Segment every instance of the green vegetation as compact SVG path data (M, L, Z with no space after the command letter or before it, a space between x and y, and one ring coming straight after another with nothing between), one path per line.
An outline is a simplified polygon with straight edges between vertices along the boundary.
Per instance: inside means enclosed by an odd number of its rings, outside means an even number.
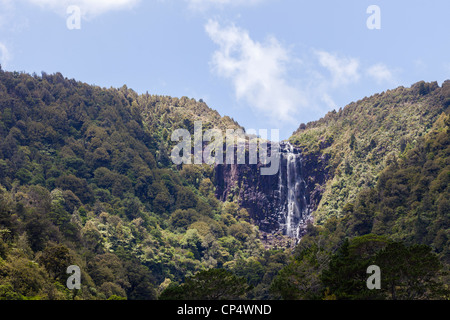
M407 246L402 242L395 242L384 237L371 234L350 238L345 238L335 251L328 251L326 246L331 246L331 242L323 236L330 230L321 230L318 234L307 239L308 244L303 246L291 259L289 263L282 269L272 283L271 290L273 294L289 300L304 299L347 300L374 300L393 299L408 300L417 299L421 300L448 299L450 294L445 268L439 260L437 254L433 252L431 247L418 244ZM366 282L369 277L367 270L373 265L377 266L381 269L380 289L368 290Z
M401 88L355 103L316 122L301 126L291 140L303 149L305 155L318 155L331 177L324 186L325 192L315 216L317 224L308 226L307 234L295 248L265 248L247 211L233 202L220 202L215 197L214 172L212 167L192 165L175 166L170 159L171 142L170 136L174 129L184 128L192 132L195 120L203 121L203 128L240 128L234 120L221 116L204 103L184 97L180 99L146 94L139 95L126 87L105 89L64 78L60 73L38 76L0 71L0 300L137 299L448 299L449 240L449 115L450 86L448 82L440 89L435 84L419 83L409 89ZM382 290L366 289L367 267L374 263L382 268ZM66 289L68 265L78 265L82 273L81 290Z
M118 299L156 299L164 283L180 283L202 270L221 268L262 255L263 250L256 228L250 223L247 212L232 203L220 203L214 196L212 167L186 166L175 168L170 160L170 133L176 128L193 128L193 121L202 120L205 127L238 127L229 117L221 117L203 103L185 98L178 99L158 96L139 95L125 87L118 89L105 89L66 79L60 74L38 76L0 71L0 297L10 299ZM65 288L66 268L73 263L81 267L83 280L80 292L74 293Z
M449 115L442 114L427 135L418 141L416 147L403 153L400 158L395 160L381 172L376 187L362 191L354 203L348 203L345 207L347 211L342 221L349 235L359 235L372 232L381 235L389 235L391 239L405 242L410 245L419 243L429 245L436 251L443 262L450 263L450 241L449 237L450 227L450 208L449 204L450 194L450 165L449 161L450 149Z
M427 134L418 140L415 147L406 151L398 158L394 159L380 174L377 184L362 190L353 202L346 203L343 207L344 214L340 218L330 217L323 225L311 226L307 235L302 240L289 264L282 269L272 285L272 290L283 298L290 299L446 299L450 297L448 272L450 259L449 251L450 215L449 198L450 156L450 116L443 112ZM366 270L369 265L378 265L382 271L382 290L370 291L365 289Z
M238 278L231 272L224 269L212 269L205 271L201 271L194 276L189 278L180 286L170 286L162 292L159 299L166 300L219 300L242 299L250 288L244 278Z
M450 81L446 81L440 88L437 83L418 82L410 88L401 87L354 102L339 111L329 112L323 119L300 126L290 140L293 144L301 148L306 159L311 154L317 161L317 166L324 162L323 169L329 177L323 185L315 187L323 190L323 195L314 214L315 223L322 224L331 217L341 217L345 214L344 207L348 202L352 203L363 189L374 187L377 182L380 172L388 165L406 153L417 145L418 140L431 130L432 125L448 107L447 101L450 97Z

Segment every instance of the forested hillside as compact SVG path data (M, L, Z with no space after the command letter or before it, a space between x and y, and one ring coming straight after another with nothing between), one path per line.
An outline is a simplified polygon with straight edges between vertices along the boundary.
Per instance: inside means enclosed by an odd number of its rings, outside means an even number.
M173 169L170 157L170 134L174 128L190 128L196 118L205 122L204 126L235 127L236 123L228 117L221 117L203 103L186 98L179 99L150 95L139 95L124 86L119 89L107 89L89 85L65 78L60 74L36 76L0 71L0 297L49 299L70 298L74 293L65 289L66 267L72 264L80 266L83 279L82 291L76 293L78 298L91 299L117 297L132 299L154 299L171 282L180 282L197 271L213 267L222 267L262 255L262 246L246 212L233 204L219 202L214 196L212 168L207 166L185 166L179 170Z
M399 158L395 158L381 173L375 186L364 188L355 198L344 205L342 217L330 217L323 226L311 226L308 235L303 238L290 262L279 274L273 284L273 290L286 299L317 298L346 299L424 299L449 298L450 232L450 129L450 116L444 112L426 135L418 139L415 147L404 152ZM380 266L382 277L382 290L373 292L364 289L367 267L374 264Z
M376 185L380 172L393 161L416 146L418 141L431 129L434 123L450 106L450 81L444 82L440 88L436 82L428 83L422 81L413 85L409 88L401 87L371 96L351 103L338 111L329 112L323 119L306 124L302 124L289 140L301 149L307 165L314 167L309 170L310 188L312 193L319 193L321 197L316 201L314 217L316 223L320 224L324 222L330 217L340 217L344 212L344 205L355 200L360 191ZM320 185L315 185L314 177L326 175L326 179L315 179L320 181ZM309 158L313 159L314 163L308 164Z
M329 178L317 188L323 196L314 217L317 225L309 225L306 234L295 249L281 247L265 248L257 228L246 210L235 203L217 200L213 165L174 165L170 159L172 130L183 128L192 132L195 120L202 120L204 130L211 128L228 129L241 127L234 120L209 108L203 101L137 93L127 87L106 89L65 78L60 73L35 75L0 70L0 299L354 299L448 299L449 229L449 123L450 85L447 81L442 87L421 82L410 88L401 88L359 101L316 122L301 126L290 141L302 149L305 157L321 159L314 171ZM366 267L377 263L383 270L383 291L370 291L365 287ZM68 265L80 266L83 282L80 290L69 290L66 285Z

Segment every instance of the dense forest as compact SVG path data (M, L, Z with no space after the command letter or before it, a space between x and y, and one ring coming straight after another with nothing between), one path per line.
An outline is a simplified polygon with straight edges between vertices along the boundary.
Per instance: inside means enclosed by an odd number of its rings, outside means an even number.
M318 162L316 166L329 176L325 184L320 186L322 197L315 213L315 222L320 224L329 218L342 216L345 212L344 207L346 203L354 201L359 193L364 189L374 187L382 170L393 161L417 145L418 141L431 130L433 125L443 113L447 112L450 105L450 81L445 81L440 88L436 82L428 83L421 81L408 88L402 87L373 95L351 103L337 111L333 110L321 119L307 124L302 124L290 139L293 144L301 148L305 158L312 154Z
M190 128L197 113L213 126L220 122L225 126L235 125L230 118L221 118L203 104L186 98L178 99L148 95L140 96L125 87L118 89L103 89L63 78L61 74L34 76L18 73L1 72L0 77L0 168L0 224L1 228L0 257L0 296L9 297L53 299L70 298L73 293L65 289L66 269L62 266L79 265L82 271L83 285L76 298L89 299L119 297L131 299L156 299L160 291L172 282L182 282L187 277L203 269L229 267L238 261L262 255L263 248L245 210L232 203L221 203L214 198L211 167L186 166L179 170L173 169L169 156L168 137L173 128Z
M381 173L375 187L363 189L352 202L347 202L343 209L345 213L340 217L331 217L321 226L311 226L308 235L304 237L287 266L282 269L273 284L274 288L283 298L290 299L304 298L308 299L321 298L325 292L327 298L341 299L448 299L450 252L450 240L449 236L450 224L450 165L449 161L450 149L450 115L443 113L436 122L428 134L417 142L417 146L402 153L400 157L393 160ZM374 291L364 290L367 268L371 265L377 265L382 269L382 290Z
M39 75L0 71L0 299L12 300L127 299L132 300L155 299L448 299L449 231L449 135L448 96L437 93L435 85L422 83L399 96L398 90L387 95L398 103L405 100L412 109L425 110L425 114L409 124L393 109L378 120L396 118L397 130L404 132L398 152L392 152L388 162L377 168L376 177L353 188L352 181L342 189L352 190L333 200L319 208L318 224L308 226L308 233L295 248L273 247L267 248L246 209L233 202L220 202L215 195L214 167L206 165L174 165L170 159L171 135L174 129L184 128L192 132L194 121L201 120L204 128L241 128L234 120L209 108L203 101L137 93L127 87L106 89L65 78L60 73ZM360 127L358 103L314 124L307 124L294 134L292 141L300 146L324 139L312 134L332 125L322 123L338 117L351 122L327 132L333 140L348 144L350 158L342 159L331 151L330 167L341 180L356 181L346 176L365 170L357 166L369 153L373 163L377 162L376 148L366 149L364 142L369 133L352 134L344 125ZM369 290L365 287L368 265L377 264L384 270L382 290ZM82 273L81 290L69 290L66 286L68 265L78 265ZM323 198L330 199L337 185L334 180ZM311 146L309 152L321 152L324 148Z

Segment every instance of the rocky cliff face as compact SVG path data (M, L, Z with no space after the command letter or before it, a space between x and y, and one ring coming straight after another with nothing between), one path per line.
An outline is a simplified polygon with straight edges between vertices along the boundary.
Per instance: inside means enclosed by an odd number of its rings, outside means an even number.
M261 230L267 231L279 229L279 226L275 214L277 206L275 195L275 191L278 190L278 175L267 175L265 176L260 174L261 164L250 165L238 164L222 164L215 167L215 175L216 195L219 200L226 201L237 200L240 205L248 210L251 217Z
M307 222L310 218L310 214L317 206L320 200L323 189L323 185L327 179L326 166L327 159L323 159L310 154L306 157L302 156L301 150L284 141L280 146L280 166L277 174L264 176L260 174L262 164L250 165L223 164L215 166L215 181L217 198L223 201L237 200L240 205L247 209L254 222L263 232L272 233L280 232L285 235L295 238L300 237Z

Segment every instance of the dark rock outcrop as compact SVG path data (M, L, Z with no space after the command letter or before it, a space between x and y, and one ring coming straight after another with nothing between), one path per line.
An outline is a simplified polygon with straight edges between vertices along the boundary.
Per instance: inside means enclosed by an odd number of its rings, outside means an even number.
M310 218L310 214L317 206L320 201L323 190L323 186L327 179L326 168L327 159L310 154L304 157L300 149L293 147L287 143L280 143L280 165L277 175L261 175L261 169L264 165L259 163L254 165L242 164L220 164L215 167L215 182L217 198L223 201L237 200L238 204L247 209L253 221L263 232L270 233L281 232L287 236L299 237L307 222Z

